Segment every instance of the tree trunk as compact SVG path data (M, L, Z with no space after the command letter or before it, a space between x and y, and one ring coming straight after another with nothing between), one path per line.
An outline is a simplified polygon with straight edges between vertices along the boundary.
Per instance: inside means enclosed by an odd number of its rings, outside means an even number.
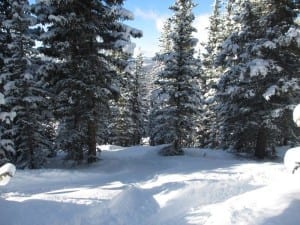
M264 127L260 127L258 133L256 142L255 153L255 157L260 158L258 159L262 159L266 156L267 140L267 129Z
M78 162L82 161L84 159L84 155L82 143L82 140L78 140L76 141L80 141L81 144L77 143L69 143L68 149L72 151L72 159L73 159ZM81 119L79 114L78 116L78 113L75 113L74 118L74 130L77 132L79 132L79 127L80 121ZM79 112L79 110L77 111Z
M96 161L96 125L94 121L89 121L88 124L88 163L92 163Z

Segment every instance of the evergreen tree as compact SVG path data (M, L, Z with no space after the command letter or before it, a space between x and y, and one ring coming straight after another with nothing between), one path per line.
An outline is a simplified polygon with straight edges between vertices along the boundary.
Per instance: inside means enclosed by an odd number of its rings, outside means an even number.
M192 1L176 0L175 4L169 8L175 13L171 19L171 23L172 31L170 35L172 49L168 52L163 54L157 55L158 60L163 62L164 66L158 75L157 83L159 90L156 97L161 99L161 106L152 115L153 130L158 132L152 132L152 138L155 144L173 142L174 145L171 151L165 154L176 155L183 153L182 147L190 145L195 135L195 126L194 122L197 117L199 102L199 90L196 82L194 82L198 75L196 70L197 64L194 55L194 48L197 41L192 37L192 33L196 30L191 26L194 19L192 11L194 5Z
M115 86L116 72L117 67L126 67L126 62L115 57L115 52L123 52L131 49L130 38L142 36L140 31L133 29L122 23L123 20L133 19L132 14L122 7L122 1L85 1L74 0L62 1L56 0L52 1L40 1L35 6L35 13L41 23L48 26L41 38L43 45L41 52L53 59L50 67L51 79L55 96L55 110L57 117L60 121L60 127L57 141L61 148L69 152L70 159L80 161L84 159L86 150L88 163L96 160L96 148L97 132L99 135L99 123L108 112L110 100L118 96L119 94Z
M7 55L4 62L2 77L2 86L5 97L6 106L8 111L16 112L16 116L10 127L11 130L10 135L15 144L16 156L16 162L19 167L37 168L42 166L45 161L51 147L51 143L47 138L48 126L45 114L45 105L47 105L45 86L43 79L37 72L39 69L40 59L36 56L33 48L34 44L34 33L32 27L35 23L35 19L31 14L28 1L22 0L17 1L5 1L6 7L5 17L2 23L4 27L2 31L6 32Z
M234 32L238 31L241 27L241 23L242 7L243 0L227 0L227 3L225 7L224 19L223 24L224 22L223 38L224 40Z
M202 108L200 125L198 133L199 137L200 145L204 147L204 146L215 147L217 146L217 135L218 131L216 123L216 113L215 106L216 108L215 93L216 89L215 88L218 81L219 77L222 72L222 67L216 65L216 60L222 44L224 40L224 19L222 13L222 2L219 0L215 0L213 7L213 13L210 18L210 25L208 28L208 40L205 46L205 52L203 55L203 66L198 69L203 68L203 72L199 72L202 74L201 84L202 98L202 102L201 106Z
M11 36L8 28L5 23L6 19L11 13L9 9L10 5L8 0L0 1L0 73L1 77L0 94L0 166L6 162L11 160L15 154L14 144L11 135L11 129L9 129L10 124L13 118L12 114L8 113L4 94L4 87L6 80L5 74L6 72L6 60L10 55L8 50L8 46L11 41Z
M299 68L299 27L294 23L295 15L293 9L293 5L291 1L270 0L265 2L263 6L258 2L244 1L238 13L239 15L240 30L230 35L223 45L223 51L220 58L224 59L222 64L226 66L226 71L222 76L218 86L219 112L219 118L222 136L221 138L223 146L231 146L238 151L244 151L252 153L261 159L267 155L267 150L278 144L278 140L280 140L292 137L292 129L287 129L292 123L285 118L291 117L288 113L299 98L299 78L298 74Z
M149 124L149 128L150 144L155 145L167 143L172 143L171 137L169 137L168 129L170 120L166 117L162 116L165 103L167 96L164 89L162 85L160 85L156 82L157 78L163 71L166 65L165 57L166 57L170 54L172 47L172 42L170 37L171 31L171 20L169 17L164 24L160 39L159 38L160 46L160 50L153 59L153 68L151 72L152 80L152 85L150 97L150 102Z
M112 110L112 122L110 125L110 143L117 145L124 146L129 146L134 145L134 131L133 127L135 122L132 116L132 104L131 100L133 93L133 86L134 82L133 73L133 62L131 59L131 62L125 70L121 69L121 68L117 70L119 75L119 82L118 86L120 87L120 95L117 102L112 102L111 108ZM117 58L123 58L129 61L129 55L123 54Z
M172 49L172 43L170 35L172 31L172 21L169 17L165 22L163 26L163 31L159 40L160 44L160 53L162 54L170 52Z
M114 105L114 112L112 130L112 143L123 146L129 146L141 144L142 137L145 133L145 123L146 113L144 97L145 95L145 88L143 66L143 57L140 53L136 58L132 60L127 69L121 72L122 76L120 87L121 87L121 95L119 99L117 104Z
M132 103L132 115L134 122L135 120L134 129L134 139L136 144L140 144L142 140L142 137L146 134L147 120L147 107L148 109L146 97L147 93L146 86L146 81L145 77L146 75L144 69L144 61L142 53L139 53L134 61L133 79L134 78L133 82L132 97L131 101Z

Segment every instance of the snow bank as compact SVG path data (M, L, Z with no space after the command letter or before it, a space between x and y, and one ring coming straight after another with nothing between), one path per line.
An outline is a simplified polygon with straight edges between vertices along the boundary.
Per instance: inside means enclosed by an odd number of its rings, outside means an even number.
M10 163L8 163L4 164L4 165L0 167L0 186L3 186L8 184L11 178L15 175L16 169L14 165Z
M296 172L296 171L300 165L300 147L295 147L297 148L292 148L288 150L285 154L284 159L284 164L287 170L292 173Z
M243 225L264 225L275 224L294 225L300 222L300 185L281 163L258 162L239 159L226 152L198 149L185 149L185 156L167 157L158 156L159 147L145 147L137 146L129 148L123 148L116 146L100 146L102 150L101 155L102 160L93 165L69 169L54 169L27 171L19 171L8 185L0 188L0 208L1 216L0 225L129 225L230 225L234 224Z
M293 112L293 120L299 128L300 126L300 104L296 106Z

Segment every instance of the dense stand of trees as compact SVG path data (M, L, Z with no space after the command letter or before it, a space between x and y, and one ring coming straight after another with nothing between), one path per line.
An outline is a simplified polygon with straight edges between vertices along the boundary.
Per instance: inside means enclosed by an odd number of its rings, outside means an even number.
M69 160L92 163L97 159L97 144L111 143L126 146L141 144L144 137L150 137L150 145L170 144L163 155L179 155L184 153L184 147L194 147L229 148L238 152L245 152L260 158L273 154L274 146L297 143L298 132L292 122L291 113L295 105L299 103L300 79L300 32L297 18L300 2L291 0L229 0L225 1L215 0L208 30L209 38L200 54L196 49L197 40L192 36L196 30L192 25L195 17L193 13L194 4L193 0L175 0L170 8L172 15L166 22L160 40L160 49L154 58L152 70L145 69L143 55L133 58L131 38L141 37L141 31L128 26L123 21L133 19L133 15L123 7L123 0L113 1L106 0L98 1L39 1L32 6L25 0L2 0L0 7L0 164L10 160L22 168L38 168L43 166L49 156L53 156L57 150L65 151Z

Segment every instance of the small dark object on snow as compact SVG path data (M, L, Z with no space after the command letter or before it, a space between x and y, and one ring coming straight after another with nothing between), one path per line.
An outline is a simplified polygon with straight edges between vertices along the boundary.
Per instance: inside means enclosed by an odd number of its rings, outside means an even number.
M300 168L300 162L297 162L295 163L296 165L293 170L292 173L293 174L294 174L296 170Z

